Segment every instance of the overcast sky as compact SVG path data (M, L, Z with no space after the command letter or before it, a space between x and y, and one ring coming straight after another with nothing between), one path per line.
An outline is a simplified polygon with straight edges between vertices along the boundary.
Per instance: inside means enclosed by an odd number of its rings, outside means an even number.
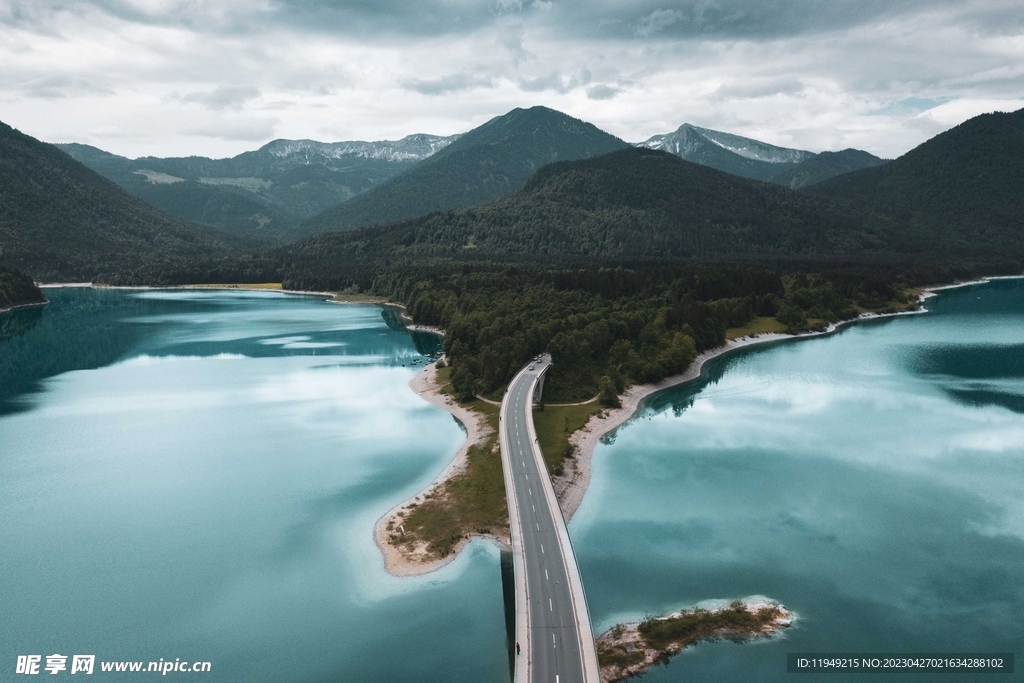
M513 108L541 104L569 113L632 142L670 131L685 122L814 151L858 147L889 158L980 112L1024 108L1024 11L1019 0L500 0L0 0L0 120L48 142L85 142L126 156L233 155L280 137L321 140L394 139L416 132L447 134L465 131Z

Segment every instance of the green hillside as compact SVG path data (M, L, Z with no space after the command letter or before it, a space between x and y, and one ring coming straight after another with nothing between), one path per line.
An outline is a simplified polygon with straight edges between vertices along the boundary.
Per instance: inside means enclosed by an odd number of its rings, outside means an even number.
M808 188L807 192L826 197L841 199L870 207L879 214L897 222L914 241L951 254L1001 255L1018 260L1024 258L1024 109L1015 112L986 114L974 118L929 140L901 157L882 166L850 173Z
M529 109L516 109L469 132L438 153L398 176L308 221L292 232L294 236L311 235L329 231L338 231L479 204L520 188L533 172L553 161L581 159L628 147L626 143L590 124L544 107L534 107Z
M146 268L213 256L226 256L238 248L229 238L167 215L128 195L121 189L56 148L0 123L0 253L5 262L41 281L90 280L99 274L141 267Z
M837 152L823 152L772 176L770 181L794 189L816 184L837 176L863 169L882 165L887 161L861 150L848 149Z
M377 268L389 263L447 260L532 262L556 265L632 261L667 261L793 258L825 260L840 257L884 257L889 244L880 234L894 232L893 225L873 225L866 214L842 202L733 176L653 150L630 148L587 160L551 164L535 174L522 190L479 206L341 233L326 233L269 252L286 265L284 275L312 288L345 286L349 279L365 286Z
M112 154L91 146L73 143L57 145L60 149L152 206L178 217L265 242L278 241L289 228L338 204L413 166L416 162L413 153L399 153L385 159L358 155L381 151L370 146L384 143L324 143L280 140L232 158L216 159L195 156L175 158L140 157L136 160ZM446 141L435 136L410 136Z

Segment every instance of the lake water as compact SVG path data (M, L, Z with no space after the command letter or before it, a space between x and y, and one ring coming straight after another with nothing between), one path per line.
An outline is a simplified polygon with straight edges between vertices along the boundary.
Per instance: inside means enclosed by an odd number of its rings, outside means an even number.
M313 298L254 292L48 290L49 307L0 317L0 449L0 670L11 673L20 654L95 654L98 660L210 660L213 673L193 677L219 681L507 681L508 666L498 551L482 542L441 571L424 578L398 579L386 575L371 527L381 514L431 481L465 437L450 415L418 398L406 385L416 371L408 363L437 348L437 339L388 328L379 307L330 304Z
M0 664L7 671L19 654L96 654L99 660L208 660L218 681L506 681L508 669L498 552L481 542L440 572L413 580L389 577L371 538L379 515L432 480L464 438L453 418L410 392L411 360L436 350L437 339L393 328L378 307L329 304L312 298L253 292L49 290L49 307L0 316ZM854 326L830 337L751 349L713 363L707 381L660 395L595 453L592 487L570 528L597 628L710 600L765 594L796 610L800 621L781 638L754 644L702 644L651 672L644 681L790 681L785 654L792 651L1024 651L1024 282L1008 281L949 291L929 302L930 314ZM845 680L833 675L798 680Z
M697 646L651 672L644 681L697 681L906 680L906 676L786 674L786 652L1009 652L1024 653L1024 281L1013 280L947 291L927 304L932 313L851 326L829 337L751 349L715 362L705 383L656 395L640 416L595 450L592 486L571 528L597 632L621 621L662 614L709 599L732 599L761 594L780 600L799 615L798 623L781 638L744 645L722 642ZM971 677L927 675L928 680L967 680ZM976 676L979 680L1018 679L1014 676Z

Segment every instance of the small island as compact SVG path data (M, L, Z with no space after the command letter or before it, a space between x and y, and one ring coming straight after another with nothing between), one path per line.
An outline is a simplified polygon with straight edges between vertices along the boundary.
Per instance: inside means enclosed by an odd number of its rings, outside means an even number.
M655 665L666 661L687 647L702 641L727 639L739 642L770 637L793 623L794 615L780 603L763 598L735 602L717 609L692 608L674 613L665 617L649 618L639 622L619 624L598 637L597 646L602 683L612 683L639 675Z

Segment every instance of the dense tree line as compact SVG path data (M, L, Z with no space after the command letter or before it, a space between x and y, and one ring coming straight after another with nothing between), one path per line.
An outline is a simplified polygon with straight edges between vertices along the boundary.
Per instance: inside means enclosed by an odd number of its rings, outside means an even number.
M588 397L599 393L610 404L628 383L653 382L683 371L700 352L723 344L727 328L746 325L754 316L777 316L794 332L808 329L808 319L830 322L857 316L858 296L871 298L870 304L903 296L903 281L879 281L877 272L863 272L855 284L852 271L842 270L825 274L783 274L763 266L722 264L673 267L555 270L524 266L472 266L457 264L391 270L377 277L370 289L404 303L414 321L446 329L445 348L453 369L452 384L463 397L498 390L532 357L546 350L552 354L555 364L551 371L552 399Z

